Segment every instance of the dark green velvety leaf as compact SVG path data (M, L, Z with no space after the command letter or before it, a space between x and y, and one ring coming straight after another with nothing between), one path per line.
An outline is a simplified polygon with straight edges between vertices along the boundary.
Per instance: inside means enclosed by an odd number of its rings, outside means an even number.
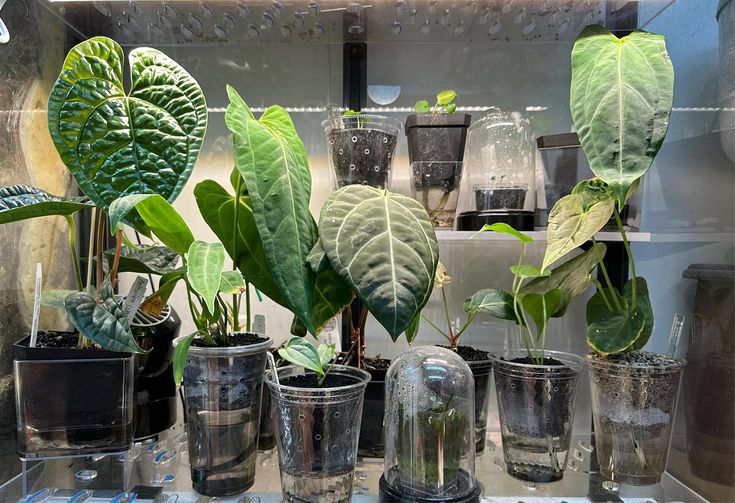
M115 299L107 278L100 291L100 303L92 296L84 292L76 292L66 298L65 306L69 320L79 332L82 335L94 341L110 351L139 353L144 352L138 345L133 335L125 313L120 305Z
M562 317L573 300L586 291L590 286L592 279L592 272L605 255L606 247L605 243L597 243L592 247L579 255L555 267L549 276L535 279L523 286L520 291L521 295L531 293L542 294L557 287L561 293L561 301L553 317Z
M288 308L287 302L270 272L248 197L242 194L237 203L235 197L220 185L212 180L204 180L194 187L194 194L202 217L224 246L228 254L249 283L275 302Z
M309 205L311 189L311 178L305 149L287 112L282 107L269 107L259 120L255 119L247 105L232 87L227 87L230 102L225 117L228 128L232 131L235 150L235 164L247 187L254 218L262 244L269 270L289 309L315 334L316 329L311 322L310 315L315 274L309 267L306 259L318 237L313 228Z
M654 325L654 316L651 304L646 280L642 277L636 277L637 295L637 311L643 316L644 322L644 327L639 337L632 346L632 349L641 349L648 341L652 333ZM632 306L632 279L625 284L623 291L623 296L626 300L629 306Z
M420 311L414 318L409 325L405 332L406 339L409 344L413 342L418 334L420 326L421 316Z
M482 289L474 294L464 302L464 311L470 314L482 313L490 315L497 318L516 322L519 323L514 310L514 304L513 295L505 291L497 289Z
M24 185L14 185L0 188L0 224L2 224L49 215L61 215L66 216L82 209L95 207L87 198L66 198L52 195L40 189Z
M438 260L438 244L431 220L422 205L412 198L363 185L349 185L333 193L322 208L319 224L320 241L332 267L338 275L347 281L375 317L395 340L402 334L427 302L431 292Z
M172 363L175 385L180 386L182 381L184 368L186 364L189 349L193 340L200 332L195 332L188 335L179 341L175 348Z
M621 209L627 197L630 185L647 171L662 144L668 128L673 98L674 70L666 49L664 36L638 30L620 39L599 25L591 25L584 29L575 43L572 53L572 77L570 95L570 106L573 120L582 146L593 172L611 187Z
M605 287L601 290L597 290L593 296L588 301L586 307L586 318L588 326L594 323L606 320L619 312L628 312L628 303L620 294L616 289L611 290ZM617 305L621 307L618 311ZM615 302L617 299L617 304Z
M180 260L179 254L173 250L165 246L142 246L136 249L124 245L121 249L118 272L127 272L162 275L176 270ZM115 249L109 249L105 251L108 267L114 261Z
M354 292L348 283L343 279L330 267L317 274L313 292L313 301L310 314L313 325L318 334L326 322L343 311L354 299Z
M526 314L530 315L536 325L537 333L540 335L549 319L558 308L561 301L561 294L560 289L556 288L548 291L542 294L531 293L523 295L520 301Z
M61 309L65 308L65 302L66 298L73 294L79 292L76 290L57 289L53 290L49 290L43 291L41 301L44 306Z
M309 266L315 273L319 273L325 270L329 267L329 262L319 240L318 239L308 256L307 259Z
M612 354L624 351L632 346L641 335L645 324L644 316L637 311L633 316L626 312L613 312L606 316L600 320L592 323L588 326L587 333L587 343L593 350L601 354Z
M159 51L151 48L138 48L130 51L131 75L131 90L127 96L123 87L124 53L117 43L105 37L94 37L71 48L49 98L48 109L49 130L57 150L84 193L105 212L114 200L125 194L158 193L170 202L177 197L191 174L204 137L207 121L207 110L204 96L198 84L182 67Z

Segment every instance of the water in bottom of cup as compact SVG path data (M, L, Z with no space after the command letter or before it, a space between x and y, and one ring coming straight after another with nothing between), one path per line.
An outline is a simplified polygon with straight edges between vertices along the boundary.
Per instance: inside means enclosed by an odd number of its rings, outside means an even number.
M569 439L564 440L560 437L552 437L542 438L511 434L505 434L503 438L503 450L508 473L519 479L534 482L550 482L559 480L563 477L563 473L566 463L569 447Z
M292 503L335 503L350 502L352 492L354 469L337 475L328 475L320 473L310 474L291 474L281 471L281 483L285 502Z

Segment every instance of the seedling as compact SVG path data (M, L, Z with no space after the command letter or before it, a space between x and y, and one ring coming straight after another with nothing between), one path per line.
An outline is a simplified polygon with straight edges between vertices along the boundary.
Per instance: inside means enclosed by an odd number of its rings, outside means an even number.
M318 386L322 385L333 365L336 354L336 348L335 344L320 344L316 347L309 341L303 337L294 336L283 347L278 350L279 356L285 360L293 364L315 372L318 376Z
M414 111L417 113L448 113L450 114L456 112L457 106L454 102L458 95L453 89L447 89L440 92L436 95L436 103L432 108L427 100L419 100L414 106Z

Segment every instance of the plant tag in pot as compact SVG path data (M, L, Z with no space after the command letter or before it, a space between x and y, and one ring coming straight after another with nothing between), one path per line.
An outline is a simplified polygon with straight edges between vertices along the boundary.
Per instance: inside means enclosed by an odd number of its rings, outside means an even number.
M145 291L148 281L145 277L137 276L126 297L122 307L125 314L131 324L144 297Z

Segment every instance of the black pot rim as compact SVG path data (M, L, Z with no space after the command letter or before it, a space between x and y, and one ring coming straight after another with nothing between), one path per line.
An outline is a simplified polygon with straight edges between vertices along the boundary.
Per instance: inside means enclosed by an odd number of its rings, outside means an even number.
M73 347L69 348L49 347L29 347L30 336L26 336L13 344L14 360L21 361L28 361L75 360L102 360L125 359L133 357L133 353L125 352L116 352L105 349L89 348L77 348ZM78 334L74 331L56 331L62 333Z
M405 125L406 136L411 128L450 128L455 127L468 128L471 123L471 115L466 113L454 113L450 114L444 113L434 113L430 112L420 114L416 113L408 115ZM432 123L429 117L433 118L440 117L446 119L443 123ZM428 120L422 120L426 118Z

